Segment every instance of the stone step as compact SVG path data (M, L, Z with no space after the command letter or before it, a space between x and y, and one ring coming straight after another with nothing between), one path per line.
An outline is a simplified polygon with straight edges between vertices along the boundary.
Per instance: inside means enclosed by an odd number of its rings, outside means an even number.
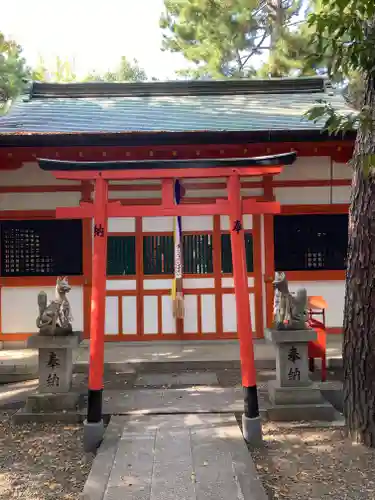
M97 455L81 496L82 500L121 500L125 498L129 500L195 500L204 498L206 500L266 500L267 497L259 478L236 421L232 415L186 415L183 420L178 416L170 415L134 418L130 420L117 417L111 421Z

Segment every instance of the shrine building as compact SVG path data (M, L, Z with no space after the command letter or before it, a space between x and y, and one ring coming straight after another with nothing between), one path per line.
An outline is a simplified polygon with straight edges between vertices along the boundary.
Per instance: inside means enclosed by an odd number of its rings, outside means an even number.
M52 300L57 275L68 276L72 289L68 297L72 308L74 330L82 330L89 339L92 278L93 220L56 218L56 209L60 207L79 207L80 202L91 202L94 188L90 180L59 179L37 162L41 159L87 163L148 160L148 168L158 168L167 160L191 160L190 165L212 159L225 165L225 161L295 152L298 160L280 169L282 173L240 177L242 199L280 203L280 214L247 214L243 216L252 333L259 338L272 318L273 291L272 282L276 271L285 271L291 291L304 286L309 295L322 296L327 303L326 322L328 332L339 333L342 328L349 197L351 172L347 163L352 154L355 135L331 136L321 130L322 126L306 120L302 115L320 99L327 99L337 110L349 111L343 97L334 91L324 78L290 79L131 83L75 83L71 84L33 83L0 120L0 342L24 341L36 332L37 294L43 289ZM235 338L237 326L230 235L233 229L227 215L181 216L178 221L181 231L183 319L175 318L173 306L173 290L175 274L176 217L169 216L136 215L136 207L158 207L162 201L162 183L160 179L138 178L136 165L132 180L109 180L108 199L133 208L135 216L108 218L105 341L214 340ZM178 201L180 205L214 204L227 199L227 182L222 176L206 178L184 178L178 180Z

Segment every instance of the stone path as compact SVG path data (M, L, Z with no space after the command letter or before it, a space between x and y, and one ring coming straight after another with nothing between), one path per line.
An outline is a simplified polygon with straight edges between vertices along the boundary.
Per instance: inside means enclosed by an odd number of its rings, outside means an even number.
M234 416L208 414L204 415L188 414L129 418L121 417L113 417L97 455L83 492L82 499L87 500L183 500L266 500L267 498Z
M103 410L105 414L125 415L160 414L187 413L234 413L243 411L243 393L242 389L234 388L226 388L207 386L196 387L172 389L144 389L125 391L115 391L105 390L103 394ZM262 400L262 392L260 387L259 395L261 409L265 406Z

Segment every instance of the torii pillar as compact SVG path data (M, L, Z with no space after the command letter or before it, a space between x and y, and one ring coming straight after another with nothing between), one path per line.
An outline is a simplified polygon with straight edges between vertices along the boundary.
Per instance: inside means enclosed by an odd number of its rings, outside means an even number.
M84 423L84 448L90 452L100 442L104 432L104 424L102 416L102 401L104 366L104 345L106 297L105 295L106 285L107 241L107 231L108 219L107 215L108 201L108 181L99 175L95 182L95 201L93 205L94 224L93 233L94 237L93 248L92 275L91 316L90 351L88 392L88 406L87 419Z
M240 347L241 372L244 397L244 412L242 418L242 429L245 440L255 446L262 442L262 431L259 410L256 380L255 360L252 333L246 259L244 232L242 218L243 210L241 196L241 187L239 175L234 175L228 178L228 199L230 208L231 242L232 257L237 319L237 331Z

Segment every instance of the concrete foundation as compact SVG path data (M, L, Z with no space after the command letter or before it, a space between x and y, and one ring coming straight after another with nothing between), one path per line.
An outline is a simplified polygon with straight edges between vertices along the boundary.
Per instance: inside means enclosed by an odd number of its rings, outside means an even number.
M29 396L26 403L25 410L32 413L66 411L75 411L79 408L81 397L79 393L70 392L70 393L62 393L57 394L53 393L36 393Z
M84 423L84 451L87 453L91 452L95 452L100 445L103 439L105 429L103 420L97 423L90 423L85 420Z
M244 413L242 416L242 428L243 436L246 442L253 447L258 447L262 446L263 442L262 436L261 417L253 418L247 418Z

